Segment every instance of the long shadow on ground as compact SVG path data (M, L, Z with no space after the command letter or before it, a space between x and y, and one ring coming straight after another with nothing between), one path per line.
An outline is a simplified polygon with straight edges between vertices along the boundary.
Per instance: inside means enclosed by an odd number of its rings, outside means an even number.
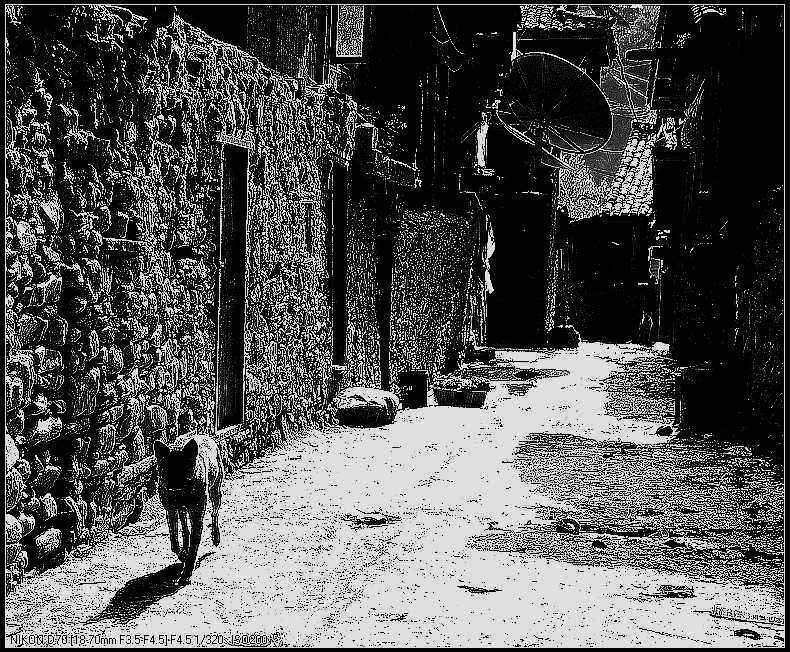
M153 605L168 596L173 595L184 587L178 584L177 580L181 572L182 564L178 562L159 570L128 581L115 595L107 606L99 613L86 622L95 623L110 620L123 624L133 621ZM208 556L214 554L213 551L202 554L197 565Z

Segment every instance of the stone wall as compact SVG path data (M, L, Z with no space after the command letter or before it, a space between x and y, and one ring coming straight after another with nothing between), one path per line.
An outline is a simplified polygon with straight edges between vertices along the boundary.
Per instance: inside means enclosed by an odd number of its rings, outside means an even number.
M246 279L245 421L242 427L220 443L230 466L244 462L307 424L320 422L325 415L331 346L325 283L324 181L329 158L349 158L353 135L354 105L332 94L298 96L296 84L265 69L256 59L162 13L148 22L125 9L94 5L49 7L7 6L6 301L6 498L7 584L16 582L27 566L58 563L71 548L90 545L96 536L134 520L155 486L152 440L171 440L181 431L214 434L218 256L217 237L223 137L249 147L249 198ZM316 201L312 251L305 246L305 201Z

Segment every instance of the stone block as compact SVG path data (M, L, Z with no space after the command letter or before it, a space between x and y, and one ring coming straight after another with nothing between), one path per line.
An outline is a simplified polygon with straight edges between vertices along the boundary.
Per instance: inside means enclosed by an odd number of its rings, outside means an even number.
M113 345L107 348L107 357L106 372L108 376L114 377L121 373L124 369L124 357L122 351L118 346L113 344Z
M68 329L68 323L62 317L56 317L49 320L44 339L44 343L47 347L56 348L65 346Z
M39 214L45 229L45 232L51 234L59 233L63 224L63 212L62 208L57 200L44 200L39 205Z
M5 468L7 473L15 466L20 459L19 451L15 442L7 431L5 434Z
M23 399L23 394L24 388L21 379L8 375L7 375L5 379L6 405L6 410L17 410L24 404Z
M101 374L97 368L92 368L86 374L74 378L71 390L71 411L70 416L73 418L90 415L95 411L97 397L100 388Z
M19 520L13 515L6 513L5 518L5 536L6 544L14 544L19 542L23 535L23 528Z
M19 317L17 323L17 329L20 346L27 348L35 346L41 343L48 326L48 321L30 313L22 313ZM25 303L32 291L26 295L23 290L22 301Z
M21 409L17 410L12 410L7 412L6 417L6 433L10 435L18 443L25 428L25 412Z
M48 493L54 486L57 481L61 476L63 472L62 467L50 464L48 465L31 480L30 485L37 493L42 494Z
M11 566L15 565L20 556L22 552L22 545L19 543L9 543L7 540L6 545L6 555L5 560L6 568L13 567Z
M63 551L64 545L64 538L61 530L53 528L49 528L34 538L31 548L36 563L41 563L47 559Z
M6 474L6 495L6 510L13 510L19 503L22 497L22 493L24 488L24 484L20 472L15 468L11 468Z
M57 304L60 299L62 290L62 278L51 274L48 279L33 286L33 290L29 305L34 306L52 305Z
M24 537L30 534L35 530L36 526L36 522L35 518L31 515L24 512L21 512L18 518L21 530L21 536Z
M83 438L89 435L92 429L91 426L91 420L86 417L69 421L63 425L63 437L65 438L72 439Z
M39 373L42 374L58 374L62 372L64 368L63 361L63 357L60 351L42 346L38 346L34 351Z

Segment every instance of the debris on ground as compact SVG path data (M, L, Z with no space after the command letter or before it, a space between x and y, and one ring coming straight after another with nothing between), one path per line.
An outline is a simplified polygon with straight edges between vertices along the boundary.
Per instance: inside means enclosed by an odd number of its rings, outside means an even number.
M644 527L641 527L634 530L624 530L608 528L599 528L595 529L589 528L584 528L588 531L598 534L603 534L611 536L630 537L647 537L657 533L656 529Z
M466 590L471 593L477 593L479 594L486 593L498 592L502 590L498 588L489 588L467 585L463 584L459 584L458 587Z
M678 585L662 585L658 587L657 595L661 597L676 598L690 598L694 597L694 590L692 586Z
M592 542L592 547L598 549L603 549L607 548L606 543L599 539L597 539Z
M403 621L407 617L408 613L385 613L380 615L376 618L380 621Z
M579 522L574 519L570 518L562 518L557 521L556 526L556 530L560 532L572 534L580 534L581 528Z
M400 407L400 400L394 393L378 389L362 387L352 387L342 391L334 401L338 421L341 425L350 426L376 427L392 423Z
M665 541L665 545L672 548L682 547L686 547L688 545L687 544L680 542L677 541L673 539L668 539L670 540Z
M743 554L744 558L751 561L760 559L769 561L780 560L784 559L784 555L781 553L770 553L757 549L752 546L747 547L749 548L735 547L733 549Z
M673 429L670 425L665 425L660 427L656 430L655 434L659 436L671 436L673 433Z
M358 515L352 514L343 515L343 519L350 522L351 526L357 529L364 527L375 527L384 526L401 520L400 516L375 512L370 513L362 513Z
M705 644L709 644L709 642L704 640L698 639L688 636L671 632L666 632L658 630L651 629L639 626L638 629L648 632L665 636L689 640L700 643Z
M751 504L744 509L750 516L755 517L762 511L768 507L766 503L763 503L755 500Z
M749 613L739 609L728 608L718 604L710 610L710 615L714 617L755 623L760 624L777 627L784 627L784 616L768 616L758 613Z
M742 628L734 631L734 635L749 638L753 640L758 640L763 637L759 633L751 629L746 628Z

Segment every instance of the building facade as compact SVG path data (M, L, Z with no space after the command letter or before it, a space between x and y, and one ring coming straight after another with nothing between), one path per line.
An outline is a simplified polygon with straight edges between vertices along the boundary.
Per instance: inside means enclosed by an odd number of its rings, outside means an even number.
M736 415L758 417L767 431L781 434L783 417L783 294L776 279L783 251L783 233L778 216L783 204L783 145L776 136L784 126L784 99L782 90L784 15L782 6L685 5L661 8L654 49L634 55L653 59L649 99L659 118L659 131L653 154L656 227L669 233L668 242L664 249L663 318L674 356L687 363L707 363L708 395L725 425ZM733 408L722 412L721 404Z
M494 233L497 247L491 263L494 292L489 298L489 340L493 345L519 347L546 344L553 326L567 317L563 306L558 306L558 297L564 296L564 271L567 267L566 247L560 246L567 238L567 224L560 224L558 208L565 208L564 216L576 208L570 200L559 204L560 196L579 198L579 194L565 192L560 184L568 182L573 187L584 172L583 165L571 166L571 173L562 175L557 168L550 167L537 157L533 148L514 139L510 134L491 130L489 149L490 164L502 179L493 192ZM601 68L609 63L616 47L609 20L597 15L587 6L522 5L515 40L516 53L545 52L557 55L579 66L597 83L600 79ZM513 319L514 309L519 315L519 319ZM533 181L529 170L536 170Z
M331 397L344 385L356 384L397 389L400 372L423 368L431 374L457 363L465 346L480 336L482 254L485 214L475 196L434 190L445 172L446 67L431 38L438 18L430 10L393 25L383 6L331 11L329 7L243 7L213 18L198 7L146 9L143 17L121 6L7 6L6 233L6 474L7 584L18 581L25 569L59 563L67 553L135 520L156 486L152 443L192 431L214 437L230 470L304 429L328 423ZM407 71L369 54L393 41L395 32L426 52ZM389 74L382 65L401 75L373 88L369 80Z
M598 214L571 223L571 293L574 299L573 322L586 339L624 342L639 339L641 328L650 332L640 334L647 340L659 337L659 302L657 277L650 274L649 249L653 235L653 191L652 148L656 135L656 124L634 121L617 172Z

